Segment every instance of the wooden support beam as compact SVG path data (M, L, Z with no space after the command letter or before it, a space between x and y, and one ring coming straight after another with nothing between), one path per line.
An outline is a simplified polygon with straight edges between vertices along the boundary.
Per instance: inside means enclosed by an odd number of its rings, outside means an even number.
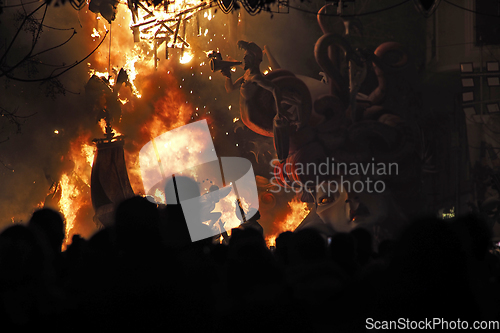
M176 28L172 44L172 48L175 44L178 36L179 28L180 30L180 25L182 20L182 16L183 15L179 16L179 18L177 22Z

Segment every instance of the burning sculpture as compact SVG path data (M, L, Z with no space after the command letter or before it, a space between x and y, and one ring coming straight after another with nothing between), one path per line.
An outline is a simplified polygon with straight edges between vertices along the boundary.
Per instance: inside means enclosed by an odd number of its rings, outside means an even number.
M207 115L203 104L210 104L186 97L197 95L196 89L186 89L191 74L197 79L208 76L201 58L194 57L188 68L180 69L186 55L200 55L202 49L214 49L208 44L221 30L209 31L199 26L203 19L208 24L213 12L208 10L200 15L194 15L204 2L198 1L187 2L177 1L168 5L168 12L161 14L149 5L132 2L134 9L130 18L126 4L119 3L113 24L113 42L109 22L97 18L91 13L86 18L93 26L85 25L94 43L100 39L109 38L109 49L96 52L88 61L90 75L97 74L92 80L103 83L104 97L96 102L101 106L100 117L106 141L97 142L97 151L88 143L97 135L87 130L77 134L70 140L76 151L67 159L78 160L76 168L68 168L60 179L62 198L68 198L63 210L68 223L67 236L81 231L80 207L94 209L100 224L106 224L105 219L110 204L133 193L146 194L139 184L137 153L144 143L166 131L184 125L200 115L215 120L216 116ZM397 44L383 44L374 54L352 47L347 38L326 32L317 45L317 60L326 74L327 84L311 78L304 78L280 67L275 60L271 64L273 71L261 73L259 66L264 54L271 60L270 51L250 42L240 42L239 46L245 50L245 64L249 73L236 81L241 95L240 118L245 125L263 136L275 138L275 147L282 162L281 166L323 161L309 156L316 150L318 156L335 157L335 161L362 161L361 153L367 158L385 156L389 162L401 142L402 155L411 150L414 144L402 129L406 126L399 118L386 112L381 105L386 84L384 73L404 66L407 58ZM282 228L275 228L276 232L294 229L309 211L311 205L288 198L282 201L267 190L274 185L266 182L259 189L262 199L262 221L272 215L276 225L287 225ZM361 84L363 74L373 70L378 75L379 85L370 96L362 96L355 91ZM113 97L121 84L113 83L113 67L116 63L128 70L130 85L120 91L117 98ZM330 198L323 198L318 191L306 192L304 199L317 202L318 206L310 215L329 212L325 205ZM362 141L375 145L372 138L378 135L381 143L383 135L387 135L387 149L379 149L378 155L365 152ZM363 211L376 212L363 199L352 197L352 208L362 200L361 209L353 209L353 215L360 223ZM179 53L181 59L159 60L160 47L171 53ZM228 35L222 35L217 43L223 43L222 38L235 45L236 30ZM350 81L346 78L340 66L342 62L351 64ZM104 179L113 183L112 188L121 190L113 194L104 184L94 184ZM72 183L81 178L85 183L79 192L73 191ZM226 22L235 29L241 29L238 20L228 18ZM278 209L291 211L277 216L269 207L275 205ZM82 203L76 202L92 191L92 207L89 199ZM127 134L126 149L116 130ZM330 223L333 218L321 217L338 230L337 222ZM174 144L184 149L188 139ZM94 171L90 180L86 175L92 165ZM101 171L114 169L117 163L113 176ZM401 211L388 204L388 211ZM339 211L349 215L344 204ZM108 77L111 89L103 79L104 75ZM295 177L285 173L283 180ZM268 235L270 220L264 227ZM75 173L80 164L86 167ZM188 18L192 24L185 29ZM226 76L232 75L225 68ZM79 159L73 158L79 152Z
M227 92L240 88L240 115L244 124L253 131L264 136L273 137L279 160L283 160L287 157L289 148L289 132L294 129L299 130L308 123L312 106L311 97L307 86L290 71L279 69L273 71L265 75L261 72L260 67L263 53L261 48L253 42L239 41L238 46L245 50L244 61L245 74L233 83L230 69L231 65L221 66L220 71L226 78L225 88ZM212 66L213 71L219 68L218 66ZM217 63L215 59L211 59L213 63Z
M323 121L314 127L306 129L310 133L291 154L285 163L279 165L279 177L286 183L288 178L305 183L312 175L298 172L298 167L310 163L319 164L330 158L338 165L344 163L352 167L362 167L374 162L383 169L365 168L363 173L346 169L320 176L330 184L341 184L336 188L325 187L315 179L314 186L305 191L304 200L315 202L316 214L335 232L346 232L359 227L365 228L371 232L377 243L385 239L396 237L408 221L406 213L412 212L407 206L416 206L416 200L410 193L417 194L422 162L417 153L419 146L415 130L400 116L383 107L386 89L385 72L396 71L408 64L408 58L400 45L394 42L382 44L372 53L362 49L353 49L347 38L327 31L322 23L322 15L317 15L324 34L317 42L315 48L315 59L326 74L330 89L330 94L314 100L314 111L324 117ZM378 81L378 85L369 96L360 96L358 92L371 64ZM380 181L384 186L377 190L362 186L355 187L355 183L367 185L371 177L371 181ZM343 75L338 65L342 60L342 53L348 65L348 75ZM387 164L398 165L395 174L383 168ZM348 29L350 22L344 22Z
M314 202L315 209L300 227L316 227L327 232L347 232L358 227L367 228L378 242L393 237L407 224L406 205L410 200L408 192L418 193L421 160L418 154L419 144L416 131L400 115L386 109L383 104L386 97L386 73L398 71L408 66L409 60L401 45L394 42L383 43L372 52L365 49L354 47L348 32L357 26L346 20L344 35L327 31L322 15L329 5L325 5L318 13L318 20L324 34L316 43L314 51L316 61L326 75L327 86L310 78L304 81L287 70L282 70L269 52L267 54L273 70L264 76L258 67L262 59L262 51L256 44L240 41L239 46L245 50L245 75L233 83L228 65L220 70L226 77L226 87L228 91L240 86L240 113L243 121L252 131L265 136L273 136L279 161L275 169L281 186L289 186L294 183L301 185L302 201ZM304 165L318 165L325 162L341 163L345 166L360 166L366 170L362 174L345 169L336 173L321 174L304 172ZM358 93L370 69L375 73L378 85L368 96ZM355 183L369 180L379 182L379 189L355 188ZM397 166L396 174L387 173L387 169L380 167L389 164ZM330 185L336 183L336 188L324 187L325 182ZM378 169L368 167L368 163L377 164ZM323 96L317 91L318 87L327 93Z
M120 102L117 99L118 92L122 84L128 82L128 77L125 70L121 69L118 75L113 89L110 89L108 85L101 79L94 75L89 81L86 87L87 95L93 97L94 103L94 110L98 112L97 122L104 120L105 124L105 138L97 139L92 140L96 143L97 149L97 154L95 154L91 176L91 191L92 205L95 212L94 221L99 227L104 226L109 226L113 224L115 208L120 203L126 199L133 197L134 193L129 180L125 162L123 146L124 142L123 136L115 135L112 128L111 123L120 118L121 112Z

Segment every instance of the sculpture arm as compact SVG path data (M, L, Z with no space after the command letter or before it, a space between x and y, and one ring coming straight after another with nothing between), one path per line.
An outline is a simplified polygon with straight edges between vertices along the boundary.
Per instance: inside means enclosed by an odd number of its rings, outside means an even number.
M280 91L279 89L272 81L268 80L262 76L257 76L252 80L256 83L261 87L271 92L273 95L275 101L277 113L279 115L283 115L281 104L282 100L282 96Z
M234 90L239 89L244 80L243 76L239 78L233 83L231 76L231 74L227 75L224 73L223 73L226 77L225 84L225 88L228 93L233 91Z

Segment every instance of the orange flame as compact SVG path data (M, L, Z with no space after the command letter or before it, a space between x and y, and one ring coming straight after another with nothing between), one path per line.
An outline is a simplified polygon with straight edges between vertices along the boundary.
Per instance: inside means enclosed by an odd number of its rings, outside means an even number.
M186 36L179 31L179 36L188 42L189 46L180 39L174 41L171 33L168 41L161 44L156 51L162 53L167 45L178 50L179 56L173 64L172 59L162 59L156 72L155 65L154 46L152 39L147 40L147 34L155 31L151 30L140 32L141 42L135 44L130 29L132 19L125 3L118 4L116 19L112 24L112 32L110 25L88 10L82 10L79 16L85 34L89 38L82 45L82 52L91 51L107 35L105 44L87 59L89 77L94 74L105 79L112 88L117 75L117 68L123 67L128 73L128 83L120 89L117 96L122 108L122 118L113 122L114 135L126 135L125 156L129 178L135 194L144 194L138 158L140 150L145 143L165 132L184 125L190 121L193 111L175 77L166 73L175 72L175 65L190 63L193 66L205 66L203 61L193 64L199 54L203 51L196 41L187 41ZM64 216L66 222L64 250L70 243L73 235L79 234L85 237L90 236L97 229L92 220L94 214L91 203L90 184L90 176L97 148L90 141L98 135L89 129L81 130L70 141L70 149L60 161L70 161L58 181L56 201L59 209ZM206 3L199 0L176 0L169 2L168 13L154 13L156 21L168 21L176 18L181 11L198 6L200 11ZM235 212L235 198L232 193L218 204L217 210L224 212ZM144 22L147 13L140 8L135 24ZM215 12L209 9L205 14L203 21L207 23L215 17ZM236 227L240 222L226 218L229 227ZM184 20L194 15L196 11L190 11L183 14ZM194 30L204 31L204 36L208 36L208 29L201 26ZM184 147L188 138L175 144ZM243 200L243 208L248 211L249 205ZM193 149L200 149L195 143L189 142ZM193 24L193 20L185 20L182 24ZM104 133L104 120L99 125ZM54 130L54 134L59 134L59 130ZM158 192L158 197L164 197ZM170 71L166 71L167 64Z
M275 246L275 241L278 236L283 232L288 231L293 231L304 219L308 215L310 211L308 207L307 203L299 201L298 199L294 199L288 203L290 211L282 222L276 223L274 232L266 236L266 244L269 246Z
M94 74L108 80L110 87L114 85L117 71L113 66L126 68L129 83L118 92L117 97L122 107L123 118L112 124L115 136L126 134L125 158L132 188L136 194L144 194L138 160L139 150L146 143L160 134L188 123L193 110L186 102L186 98L180 89L172 89L178 85L174 77L154 68L153 41L144 40L139 43L134 43L129 27L132 21L126 5L119 5L111 36L111 47L100 49L90 57L87 64L89 77ZM96 149L91 143L92 133L88 131L80 134L70 142L70 150L64 158L73 162L69 170L65 170L59 180L60 196L58 206L66 221L65 240L64 249L71 241L71 237L75 234L89 236L97 229L92 220L93 213L90 191L90 176ZM91 12L87 11L81 18L88 29L88 43L83 47L92 49L109 28ZM202 3L197 0L189 1L177 1L169 5L169 13L155 13L157 20L174 18L178 12ZM177 40L173 46L183 50L180 62L185 64L194 58L193 50ZM140 23L146 13L140 8L138 18ZM187 139L183 140L173 144L185 147ZM99 124L103 133L105 132L105 123L103 119ZM162 91L156 88L161 86L165 87ZM198 149L194 143L190 143L194 148Z
M65 242L63 249L70 243L72 235L76 233L86 233L77 227L78 216L82 216L84 211L91 207L90 188L90 180L91 168L93 163L95 150L93 146L89 145L91 134L90 132L80 134L70 145L70 150L66 158L73 162L73 168L62 175L59 182L59 187L61 192L61 196L58 204L59 208L65 219L66 224L65 229Z

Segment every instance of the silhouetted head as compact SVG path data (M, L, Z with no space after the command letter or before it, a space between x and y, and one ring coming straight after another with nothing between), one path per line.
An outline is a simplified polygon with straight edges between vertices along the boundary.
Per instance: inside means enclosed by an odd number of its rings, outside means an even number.
M276 250L280 249L278 248L289 246L291 238L293 237L293 232L289 231L285 231L285 232L280 233L276 239Z
M460 237L453 229L450 222L432 216L414 221L410 227L404 232L398 242L394 257L389 268L388 281L393 289L395 306L398 312L398 316L411 316L417 318L423 318L427 316L443 318L476 317L477 304L470 288L470 276L474 273L468 271L471 267L468 262ZM427 304L423 308L421 304Z
M57 212L51 209L44 208L34 212L29 222L28 226L33 229L44 238L47 242L50 248L56 253L60 252L65 235L64 231L65 229L65 224L63 219L61 215Z
M254 249L258 251L267 251L267 247L264 239L262 233L252 228L247 228L243 229L237 228L231 229L231 237L229 241L229 257L233 258L238 257L241 253L242 249L246 249L250 248Z
M435 217L424 217L414 221L410 227L405 231L397 244L397 248L395 252L394 263L406 267L405 274L410 274L423 276L430 278L434 281L444 273L448 276L455 275L459 271L463 271L466 267L464 260L464 253L460 238L449 223Z
M289 257L291 263L306 263L324 260L326 256L326 243L322 236L315 230L311 228L301 230L296 233L294 233L290 243L290 259Z
M143 197L137 196L121 202L116 211L115 226L117 245L123 250L132 250L147 249L160 244L159 231L159 227L160 219L158 210L156 205Z
M21 284L31 281L42 273L44 264L45 254L44 248L41 246L33 232L27 227L20 225L14 225L4 230L0 235L0 282L3 284L8 283Z
M284 264L288 264L289 262L289 255L288 255L290 243L293 236L293 234L291 231L287 231L282 233L276 238L276 248L275 253L279 260L281 260Z

